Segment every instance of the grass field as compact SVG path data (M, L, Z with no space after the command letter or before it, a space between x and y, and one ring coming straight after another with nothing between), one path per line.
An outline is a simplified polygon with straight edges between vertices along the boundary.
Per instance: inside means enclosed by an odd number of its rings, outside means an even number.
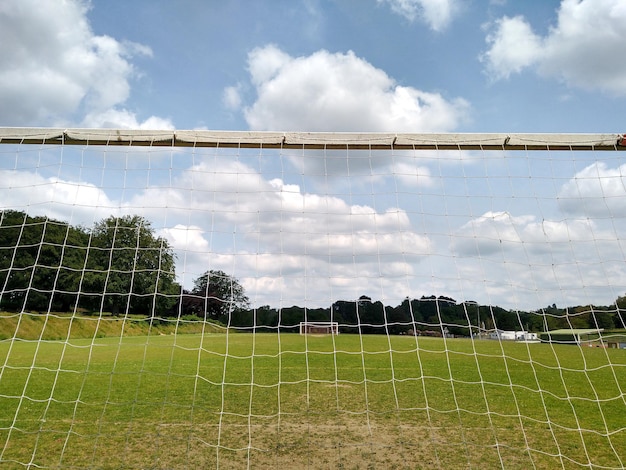
M8 468L130 468L412 468L622 468L626 463L626 351L568 346L427 338L346 335L314 337L291 334L160 334L46 341L0 341L0 467Z

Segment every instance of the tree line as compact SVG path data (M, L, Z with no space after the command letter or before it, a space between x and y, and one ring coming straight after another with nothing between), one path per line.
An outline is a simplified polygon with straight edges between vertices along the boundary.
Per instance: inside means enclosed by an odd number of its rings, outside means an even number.
M235 311L230 325L259 330L274 330L279 324L282 330L297 331L300 321L338 321L341 333L384 334L410 334L436 336L447 334L458 336L474 336L494 329L537 332L566 328L602 328L607 329L626 328L626 297L620 297L614 306L595 306L591 305L563 308L558 309L555 305L529 312L507 310L501 307L464 301L458 302L447 296L423 296L418 299L405 298L398 306L387 306L364 295L355 301L335 301L330 308L306 308L295 306L278 309L265 306L252 310Z
M194 280L192 289L184 289L176 280L174 251L165 238L157 236L148 219L136 215L110 216L87 228L40 216L31 216L21 211L5 210L0 213L0 310L9 311L101 313L139 315L154 318L189 316L220 321L227 325L251 330L296 329L301 321L335 321L340 323L342 332L403 334L411 330L415 333L438 335L444 332L466 336L493 329L543 331L561 328L626 328L626 297L619 297L613 306L584 306L560 308L554 305L530 312L514 311L469 301L457 301L447 296L423 296L418 299L405 298L398 306L387 306L364 295L354 301L337 301L327 308L284 307L279 309L267 306L251 308L244 289L237 279L219 270L209 270Z

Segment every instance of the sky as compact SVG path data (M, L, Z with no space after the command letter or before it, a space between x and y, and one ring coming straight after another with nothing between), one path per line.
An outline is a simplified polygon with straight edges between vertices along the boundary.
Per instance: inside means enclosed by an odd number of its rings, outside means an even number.
M0 127L36 127L271 131L515 133L623 133L626 98L626 3L622 0L281 0L270 1L58 0L5 0L0 5ZM241 280L254 305L316 307L365 295L393 306L407 296L442 295L515 309L609 303L626 292L626 261L621 233L626 226L626 170L619 153L520 153L436 152L324 152L204 150L4 148L0 172L0 206L86 225L112 214L139 213L149 218L158 234L167 238L177 251L179 280L187 286L206 269L221 269Z

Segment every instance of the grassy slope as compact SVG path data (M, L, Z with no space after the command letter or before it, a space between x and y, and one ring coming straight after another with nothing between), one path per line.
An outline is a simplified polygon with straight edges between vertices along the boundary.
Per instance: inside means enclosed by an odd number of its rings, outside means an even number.
M167 334L180 333L223 332L224 328L217 324L194 321L177 321L173 319L169 321L159 321L151 322L140 317L86 316L76 316L68 314L13 314L5 312L0 312L0 340L15 338L30 340L60 340L69 338L119 337L122 332L126 336L138 336L152 334Z
M240 468L249 462L251 467L372 468L466 467L549 468L591 464L619 468L626 462L626 419L624 395L626 388L626 356L623 351L561 346L425 338L343 335L336 337L303 337L291 334L214 334L166 335L154 329L149 336L94 338L44 342L0 341L0 462L18 467L30 462L43 466L189 468Z

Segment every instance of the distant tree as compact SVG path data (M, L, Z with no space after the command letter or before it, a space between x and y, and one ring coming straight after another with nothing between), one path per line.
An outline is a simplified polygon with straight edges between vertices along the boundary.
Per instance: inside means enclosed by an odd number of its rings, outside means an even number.
M249 300L243 287L236 278L227 274L220 270L209 270L195 280L193 289L185 294L182 301L182 309L184 314L192 314L220 319L226 318L234 312L249 308Z
M389 312L380 301L372 302L371 298L363 294L357 301L337 301L331 306L332 318L333 321L337 321L342 324L341 331L346 332L360 332L366 334L382 334L386 332L385 326Z
M367 334L382 334L386 333L385 327L386 321L385 308L381 301L374 302L358 300L357 305L357 311L361 332Z
M272 327L276 327L278 324L278 310L271 308L268 304L263 306L259 307L255 310L256 320L256 325L261 326Z
M354 302L340 300L333 303L331 307L332 317L331 315L331 320L348 326L351 328L344 327L343 331L347 331L354 332L352 327L356 327L358 324L356 309L356 303Z
M296 329L301 321L305 321L306 315L306 308L294 305L290 307L284 307L279 310L278 323L282 331L289 331L289 328L292 328L292 331L297 331Z
M544 315L542 315L536 311L532 312L522 311L518 311L517 314L519 315L521 324L524 325L524 330L532 332L537 332L544 331L545 327Z
M520 324L520 321L517 315L513 312L511 312L501 307L495 306L489 306L489 314L493 321L495 327L502 330L514 331L523 330L525 325Z
M618 328L626 328L626 295L622 296L619 296L614 303L617 308L617 313L615 317L615 326Z
M607 310L601 309L596 309L590 317L589 324L589 328L596 328L607 329L607 330L615 328L614 311Z
M197 294L190 290L184 289L181 296L180 305L180 313L183 315L195 315L200 317L204 317L207 309L206 305L210 300L207 299L199 293Z

